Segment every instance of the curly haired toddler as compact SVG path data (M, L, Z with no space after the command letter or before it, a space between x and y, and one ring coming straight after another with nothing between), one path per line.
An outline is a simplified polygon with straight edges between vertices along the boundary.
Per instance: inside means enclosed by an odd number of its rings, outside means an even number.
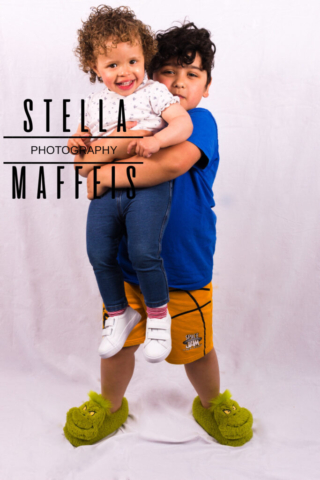
M104 5L92 9L92 13L78 32L79 43L76 50L83 71L90 74L90 80L104 83L106 88L100 92L89 95L85 102L85 123L88 128L87 138L73 138L82 135L80 122L77 132L68 142L69 147L88 147L91 137L100 134L111 137L118 123L119 101L123 99L126 119L136 123L132 130L145 131L145 138L132 140L127 138L117 141L117 148L105 158L106 162L129 157L132 150L138 155L148 158L160 149L183 142L191 135L193 128L189 115L179 103L179 97L171 94L165 85L148 79L146 69L156 51L156 43L150 28L137 19L132 11L126 7L113 8ZM166 306L169 300L167 279L161 255L161 242L169 217L172 194L172 182L166 182L154 187L137 189L134 198L128 199L126 189L117 190L115 199L107 192L108 208L102 207L98 198L91 201L87 223L87 250L108 315L104 323L99 353L102 358L109 358L121 350L130 332L140 320L140 314L128 306L121 269L117 261L118 247L124 234L127 238L130 258L137 274L148 312L146 339L143 350L145 358L150 362L163 361L171 352L171 318ZM100 100L103 104L103 132L99 132Z

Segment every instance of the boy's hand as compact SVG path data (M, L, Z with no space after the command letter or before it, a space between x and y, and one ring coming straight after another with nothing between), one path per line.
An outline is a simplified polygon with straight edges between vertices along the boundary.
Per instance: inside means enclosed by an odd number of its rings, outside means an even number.
M160 142L157 138L156 136L146 138L133 140L128 146L127 153L130 154L132 149L135 148L135 152L137 156L138 155L146 158L150 158L152 154L157 152L160 150L161 146Z
M91 141L91 137L92 135L90 130L88 128L88 132L81 132L77 131L68 141L67 145L69 148L69 152L74 155L81 154L79 155L86 153L88 149L88 147ZM78 137L80 136L89 137L84 139L80 138L75 138L73 137Z
M93 170L88 174L87 179L87 198L91 200L94 199L94 172ZM109 188L104 186L100 183L96 185L96 195L98 196L102 196L108 189Z

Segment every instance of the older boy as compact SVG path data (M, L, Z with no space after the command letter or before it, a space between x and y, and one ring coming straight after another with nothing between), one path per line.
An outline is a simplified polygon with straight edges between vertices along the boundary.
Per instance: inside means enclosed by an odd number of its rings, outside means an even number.
M202 97L208 97L211 83L211 71L214 61L215 47L207 30L197 28L192 22L179 27L174 27L157 35L159 51L152 61L149 74L153 79L165 84L171 93L180 97L180 103L190 114L194 127L193 134L186 142L160 151L149 159L143 159L143 164L136 166L135 187L140 188L152 186L175 178L171 214L162 242L162 253L170 289L170 300L168 308L172 318L172 350L166 361L172 364L184 364L187 375L198 394L193 403L193 415L197 422L220 443L235 446L242 445L252 438L252 414L230 398L231 394L227 391L220 395L219 365L213 344L212 321L212 274L216 235L216 217L212 209L214 205L212 188L219 162L217 131L215 120L209 111L197 107ZM118 259L124 276L126 293L129 304L142 315L142 320L131 332L123 349L115 356L101 361L101 395L91 393L90 400L81 406L82 418L77 422L78 409L69 410L64 434L74 446L94 443L115 430L126 420L128 413L128 404L124 394L133 374L135 358L134 353L145 339L146 319L146 309L136 276L127 253L126 237L120 244ZM83 415L88 415L100 408L105 412L104 419L96 436L86 439L81 433ZM129 185L126 171L127 165L120 165L120 160L116 168L116 184L119 201ZM111 187L112 177L110 164L98 170L98 195L102 195L107 187ZM87 176L88 198L93 199L93 172ZM147 336L161 342L161 325L158 330L146 331ZM104 161L100 158L87 155L84 161ZM108 318L104 308L104 321Z

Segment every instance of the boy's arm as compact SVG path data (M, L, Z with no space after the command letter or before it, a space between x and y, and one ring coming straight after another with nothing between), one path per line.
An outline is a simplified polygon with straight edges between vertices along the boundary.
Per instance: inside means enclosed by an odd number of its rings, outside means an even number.
M88 176L89 172L93 170L94 166L102 166L98 163L109 163L117 159L126 159L130 156L127 153L127 147L132 140L123 138L120 139L111 137L116 136L126 137L139 136L144 136L152 135L152 132L144 130L135 130L131 131L130 128L133 128L138 122L127 122L126 125L127 132L117 132L114 130L108 137L104 137L91 143L90 146L93 151L76 156L74 160L74 169L77 166L82 166L83 168L79 170L79 174L84 177Z
M82 166L83 168L79 170L79 174L84 177L87 177L90 171L93 170L94 166L101 166L100 163L109 163L117 159L125 159L129 157L127 153L127 148L131 140L132 139L114 139L110 136L107 136L108 140L105 138L91 142L89 147L93 150L83 154L77 154L74 160L74 169L77 166ZM121 133L121 137L126 134Z
M161 150L152 156L152 160L136 156L129 159L133 162L138 160L144 163L134 165L136 172L134 178L131 171L131 175L135 187L138 188L150 187L174 179L188 171L201 157L202 153L198 147L189 141L186 141L177 145L167 148ZM110 165L105 165L96 171L97 181L101 183L96 185L96 191L98 196L102 195L106 189L112 187L112 172L111 167L115 166L115 188L131 188L127 173L128 164L122 165L120 159L116 164ZM93 171L88 176L87 181L88 199L94 198Z

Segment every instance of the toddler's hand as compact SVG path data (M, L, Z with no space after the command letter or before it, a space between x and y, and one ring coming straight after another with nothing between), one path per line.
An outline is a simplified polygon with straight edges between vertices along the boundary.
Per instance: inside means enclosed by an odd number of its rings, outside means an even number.
M146 158L150 158L152 154L157 152L160 150L161 146L160 142L155 136L151 136L146 138L133 140L128 146L127 153L130 154L132 149L135 148L135 154Z
M88 149L88 147L91 141L91 137L92 135L89 129L88 128L88 132L81 132L77 131L68 141L67 145L69 148L69 152L74 155L81 154L79 155L86 153ZM73 138L76 137L80 137L78 136L89 137L87 138Z

